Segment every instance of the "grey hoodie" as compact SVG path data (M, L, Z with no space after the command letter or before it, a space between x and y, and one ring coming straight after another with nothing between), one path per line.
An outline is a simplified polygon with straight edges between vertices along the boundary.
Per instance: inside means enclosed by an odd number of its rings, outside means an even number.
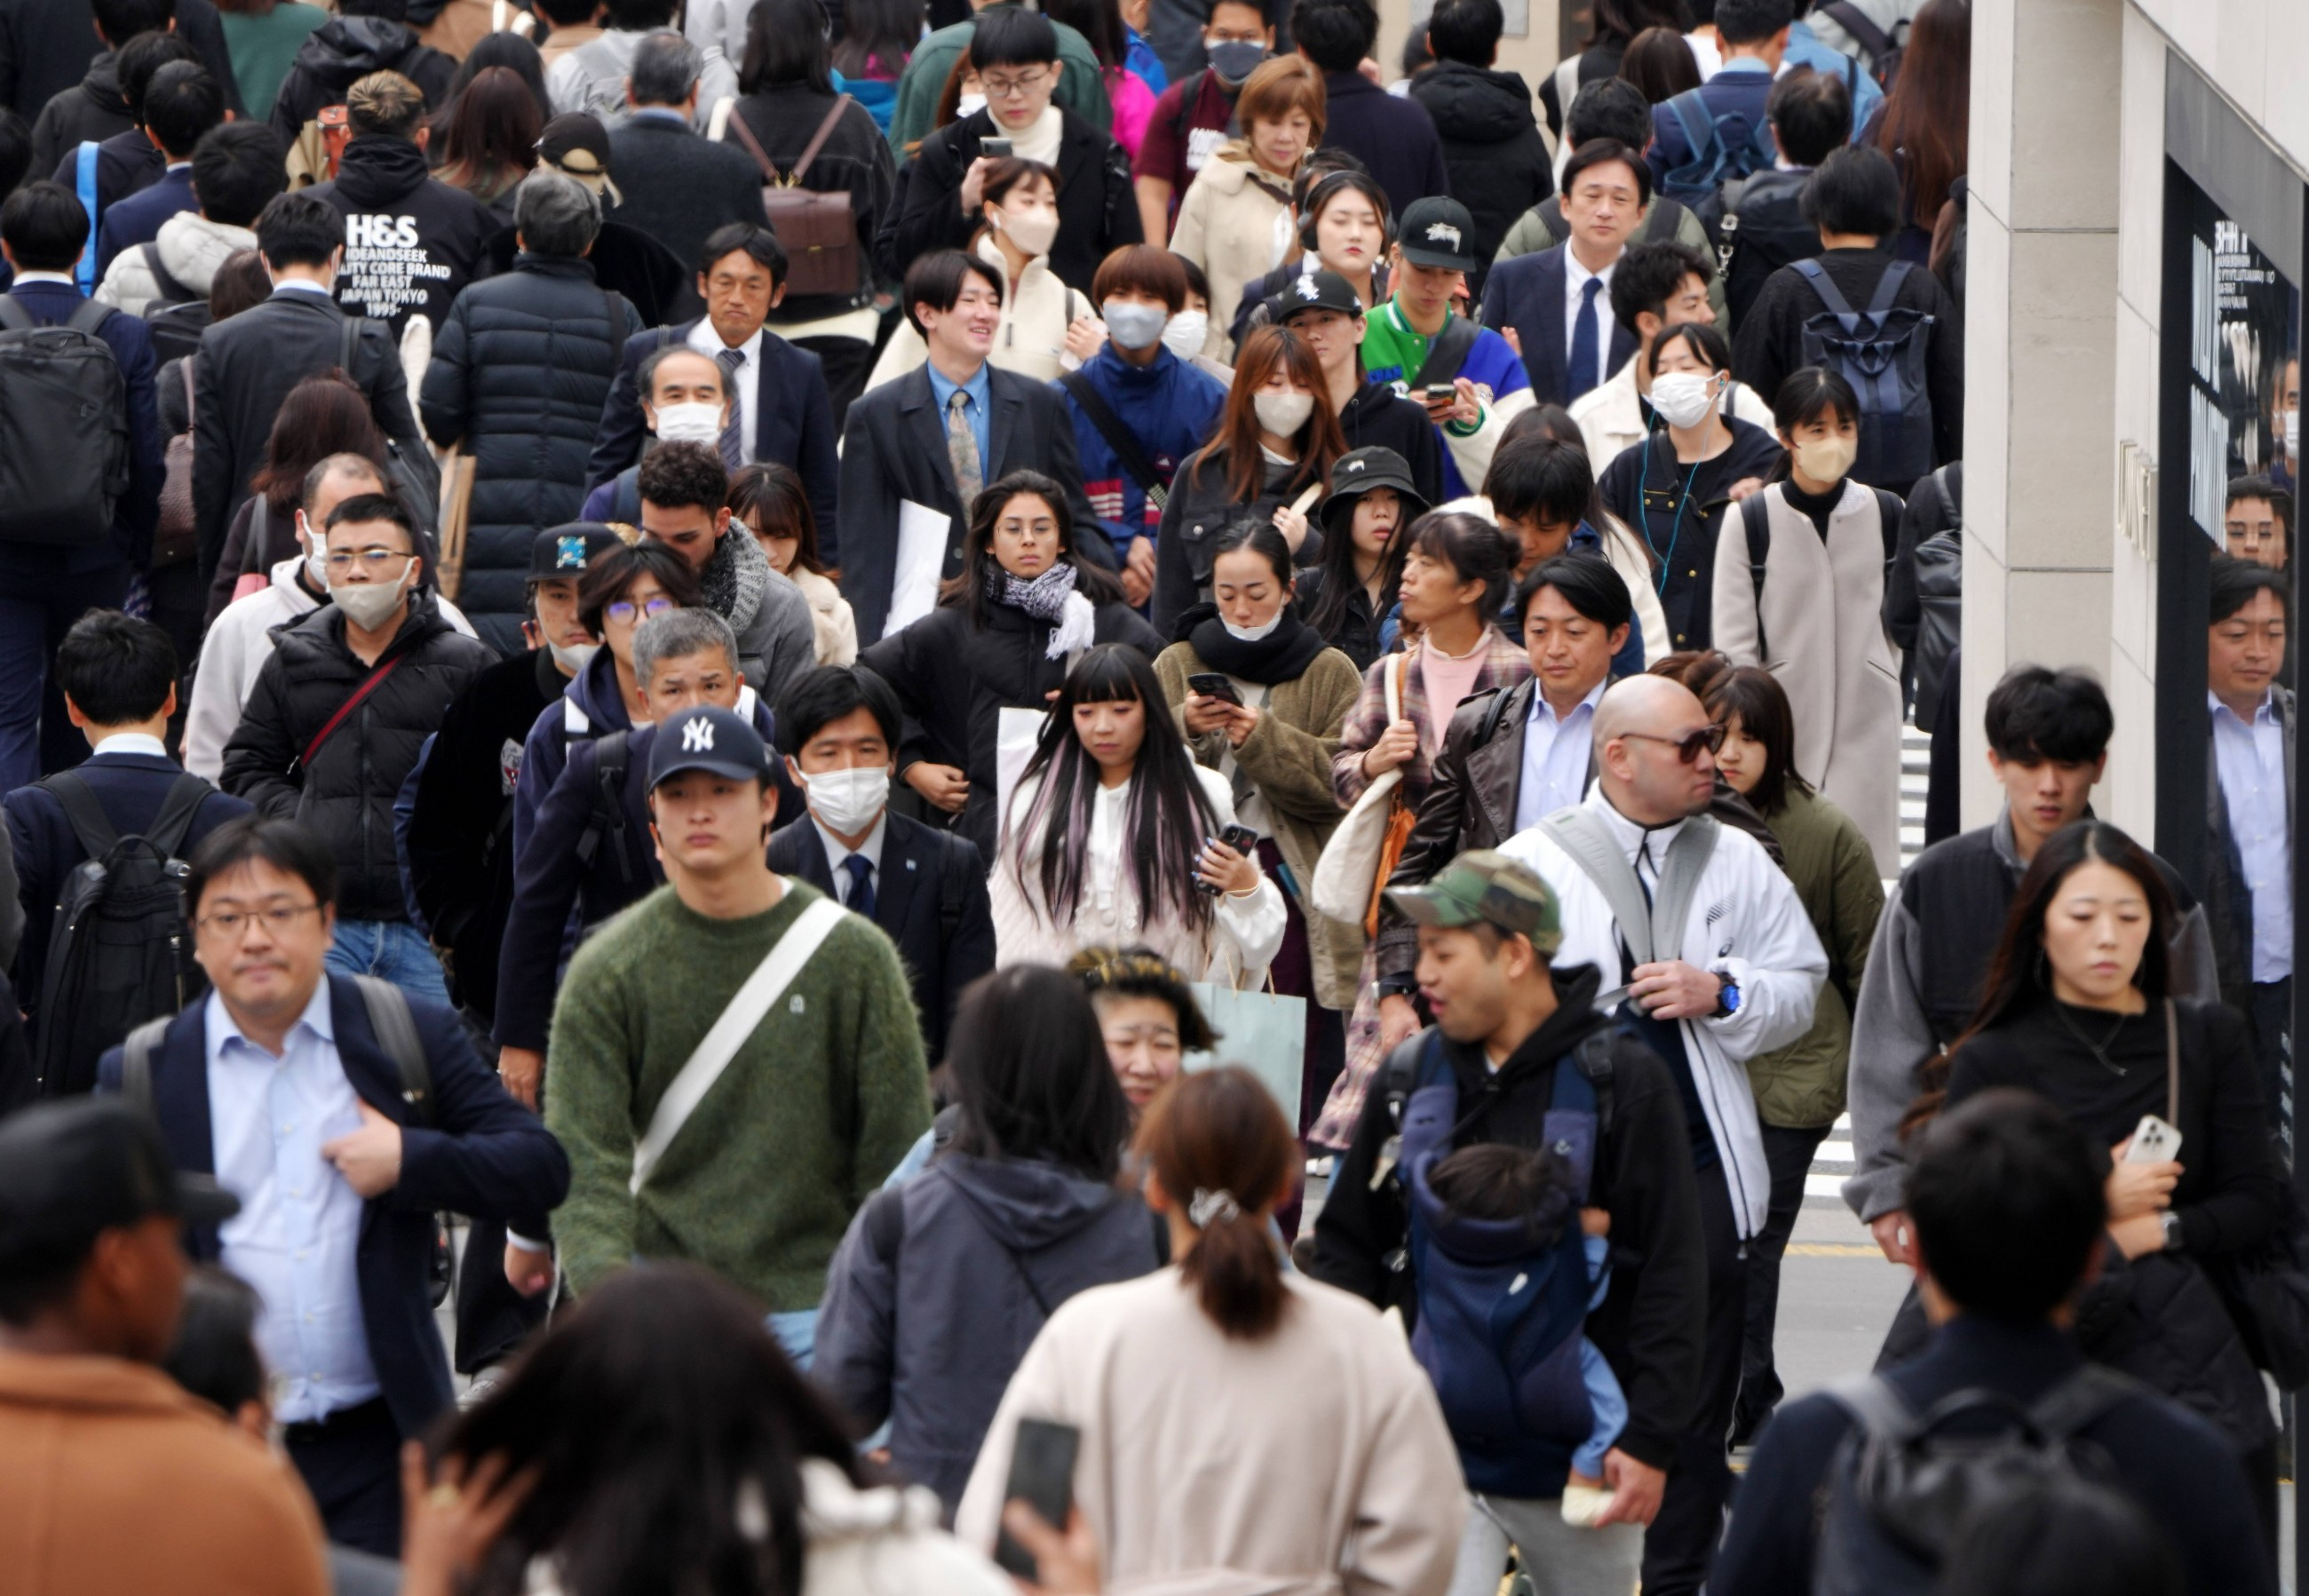
M546 75L547 92L555 113L586 112L612 126L628 114L624 88L638 43L650 32L676 30L670 28L630 31L612 30L575 48L554 62ZM705 56L692 126L701 134L706 131L714 107L724 98L735 99L739 91L735 71L720 46L696 39Z
M951 1514L960 1497L1007 1383L1051 1313L1081 1289L1146 1275L1158 1266L1153 1218L1137 1199L1068 1168L1034 1160L988 1160L948 1150L912 1182L882 1191L860 1210L831 1265L817 1325L812 1376L864 1427L890 1422L892 1460L907 1477L937 1491ZM877 1210L897 1204L899 1224Z

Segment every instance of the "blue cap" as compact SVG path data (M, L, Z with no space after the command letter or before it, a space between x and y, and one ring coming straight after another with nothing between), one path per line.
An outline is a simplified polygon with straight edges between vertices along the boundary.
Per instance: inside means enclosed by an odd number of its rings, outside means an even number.
M648 776L651 791L675 774L702 769L734 780L756 780L767 776L770 768L765 745L746 717L719 707L707 706L681 711L657 724L651 751Z

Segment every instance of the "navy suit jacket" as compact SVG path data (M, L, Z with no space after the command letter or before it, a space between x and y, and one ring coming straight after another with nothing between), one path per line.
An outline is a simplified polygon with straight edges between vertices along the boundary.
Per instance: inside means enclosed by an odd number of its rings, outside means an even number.
M449 1366L431 1303L428 1275L437 1210L498 1219L550 1210L566 1197L570 1175L566 1154L538 1117L512 1098L477 1054L454 1011L417 998L409 1002L431 1071L431 1128L411 1126L396 1066L379 1044L357 987L349 976L329 976L333 1027L344 1073L359 1099L402 1127L402 1174L394 1188L364 1203L357 1250L357 1275L368 1349L385 1400L403 1436L415 1436L454 1402ZM172 1020L152 1058L153 1108L179 1171L213 1175L214 1151L208 1089L204 1000ZM222 1253L216 1226L194 1226L185 1231L186 1250L197 1261L219 1261ZM99 1092L120 1090L123 1051L116 1046L99 1063Z
M786 464L800 475L823 540L835 524L838 473L836 433L820 358L765 328L757 360L754 460ZM646 429L636 392L638 368L657 349L686 343L696 319L629 338L603 411L587 471L588 491L638 461Z
M97 280L100 284L116 256L154 240L162 224L176 214L199 209L191 181L190 162L174 169L165 169L156 182L116 202L104 213L99 228L96 271ZM141 314L142 306L129 308Z
M873 922L894 941L906 967L927 1052L931 1060L939 1060L960 993L969 984L993 967L995 949L986 863L973 842L888 811L880 864L875 875L876 900ZM769 866L782 875L796 876L840 901L817 826L807 816L772 833L768 849ZM948 906L948 894L959 895L959 904Z
M1570 404L1566 325L1566 243L1543 252L1517 256L1494 265L1487 280L1482 308L1483 324L1500 332L1513 326L1520 341L1523 359L1535 403ZM1636 336L1608 314L1608 294L1599 296L1610 330L1606 376L1613 375L1636 351Z
M128 491L117 502L112 542L65 551L28 545L0 544L0 584L21 581L36 584L58 572L57 555L63 555L63 570L85 571L124 559L141 569L149 554L165 469L155 388L156 360L146 326L136 314L117 311L105 319L97 334L114 353L125 384L131 473ZM84 300L70 285L44 282L17 284L8 291L38 324L65 324Z
M15 966L15 982L22 1007L35 1013L39 1001L55 908L69 874L87 857L60 803L48 789L32 784L6 795L6 826L26 919ZM151 823L183 767L166 758L136 753L108 753L91 757L74 768L92 790L117 836L141 834ZM184 841L186 852L218 826L252 810L243 799L212 790L195 811Z

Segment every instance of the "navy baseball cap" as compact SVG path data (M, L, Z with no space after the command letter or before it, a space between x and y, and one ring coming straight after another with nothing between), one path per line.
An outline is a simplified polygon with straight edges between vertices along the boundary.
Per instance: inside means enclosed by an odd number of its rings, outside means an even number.
M657 724L647 775L651 791L675 774L701 769L734 780L757 780L768 776L770 767L765 742L748 720L732 711L711 705L682 711Z
M178 1173L151 1115L119 1097L82 1097L31 1105L0 1120L0 1273L32 1273L70 1269L87 1255L101 1231L131 1226L156 1214L176 1217L191 1223L218 1223L239 1212L240 1202L210 1176Z
M606 524L579 522L566 524L538 533L532 541L528 576L531 580L580 576L592 559L622 545L623 540Z

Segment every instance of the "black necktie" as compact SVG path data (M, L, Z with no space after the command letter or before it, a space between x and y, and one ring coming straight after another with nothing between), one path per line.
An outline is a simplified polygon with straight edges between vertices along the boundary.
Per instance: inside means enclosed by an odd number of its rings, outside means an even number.
M873 864L866 855L852 853L843 863L852 880L846 906L853 912L870 920L875 915L876 899L872 879Z

